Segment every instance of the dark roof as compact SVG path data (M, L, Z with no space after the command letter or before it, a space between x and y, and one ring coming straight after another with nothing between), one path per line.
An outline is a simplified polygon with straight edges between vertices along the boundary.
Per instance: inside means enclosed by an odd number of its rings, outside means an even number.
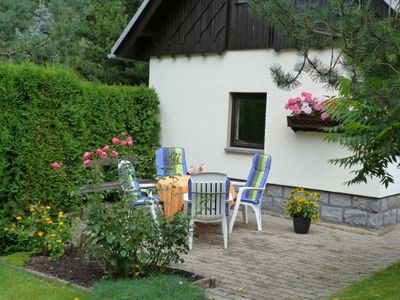
M144 0L142 4L117 41L109 54L110 58L147 60L151 56L204 54L209 53L221 53L226 50L272 48L277 50L294 47L287 38L262 20L252 15L244 0ZM386 15L388 10L388 4L381 0L373 0L374 7L380 15ZM323 2L328 0L316 0Z

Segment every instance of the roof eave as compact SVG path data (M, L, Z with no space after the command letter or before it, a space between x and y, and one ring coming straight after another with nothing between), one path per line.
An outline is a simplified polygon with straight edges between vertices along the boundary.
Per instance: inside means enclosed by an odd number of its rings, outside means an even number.
M110 54L106 56L110 59L119 59L119 58L116 54L116 52L119 47L139 18L140 16L147 6L149 4L150 0L144 0L124 30L115 43L111 50Z

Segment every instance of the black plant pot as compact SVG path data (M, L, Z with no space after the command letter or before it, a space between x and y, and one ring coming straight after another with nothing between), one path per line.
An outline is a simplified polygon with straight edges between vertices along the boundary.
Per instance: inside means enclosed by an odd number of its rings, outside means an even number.
M306 234L308 233L311 221L310 219L306 219L301 217L296 217L294 218L293 219L294 231L297 233L302 234Z

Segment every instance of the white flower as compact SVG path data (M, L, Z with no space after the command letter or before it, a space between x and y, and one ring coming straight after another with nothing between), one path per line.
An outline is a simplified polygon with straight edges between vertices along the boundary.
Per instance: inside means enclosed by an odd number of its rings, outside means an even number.
M301 110L306 114L311 114L312 110L312 108L307 104L303 103Z

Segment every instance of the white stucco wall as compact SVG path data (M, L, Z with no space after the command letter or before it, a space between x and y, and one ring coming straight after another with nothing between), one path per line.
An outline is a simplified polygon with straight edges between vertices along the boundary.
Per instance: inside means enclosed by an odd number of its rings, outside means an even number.
M246 179L250 167L252 154L228 153L224 150L228 145L230 92L267 92L266 130L265 135L265 153L271 154L273 158L269 183L310 188L375 197L382 197L392 194L400 193L400 172L398 172L396 184L387 189L383 188L377 180L371 180L367 183L348 187L342 183L351 178L350 172L327 163L327 159L345 156L347 152L338 145L324 142L322 133L308 132L294 132L286 126L286 117L290 113L283 108L288 98L299 95L303 91L308 91L316 95L325 95L332 94L310 80L304 77L302 86L296 90L286 91L277 88L273 83L269 69L276 62L290 70L296 62L297 57L292 51L254 50L246 51L230 51L220 55L154 58L150 59L150 86L155 88L160 98L161 138L161 146L183 146L186 150L188 166L197 165L204 162L208 171L218 171L226 173L231 177ZM329 58L329 53L320 53L321 57Z

